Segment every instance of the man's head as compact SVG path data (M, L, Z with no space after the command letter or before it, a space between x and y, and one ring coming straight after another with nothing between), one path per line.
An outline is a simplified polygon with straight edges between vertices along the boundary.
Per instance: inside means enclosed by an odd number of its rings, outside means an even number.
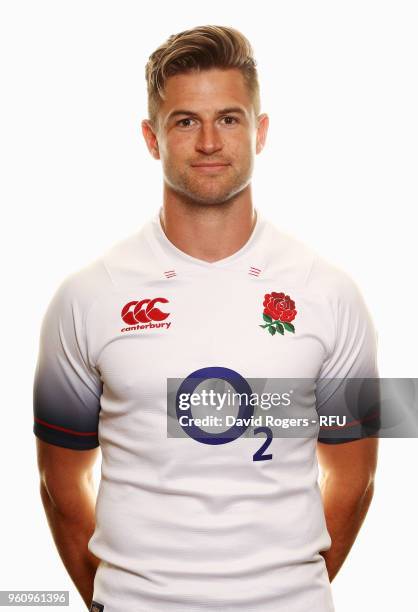
M264 145L268 124L267 114L260 115L260 99L256 65L249 42L241 33L234 29L220 26L202 26L172 36L151 55L146 67L149 119L142 122L142 130L152 156L162 161L165 182L168 187L192 202L203 204L218 204L227 201L247 187L251 178L255 155L261 151ZM206 166L217 163L221 166Z

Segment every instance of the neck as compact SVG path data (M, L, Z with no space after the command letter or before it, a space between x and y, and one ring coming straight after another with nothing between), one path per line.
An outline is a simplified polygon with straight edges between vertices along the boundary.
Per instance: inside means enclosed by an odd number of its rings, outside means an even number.
M203 204L185 200L181 195L172 191L169 186L165 184L162 210L160 217L162 227L167 237L176 247L193 257L209 262L214 262L230 256L244 246L250 237L256 222L256 214L253 208L250 184L244 190L229 200L219 204Z

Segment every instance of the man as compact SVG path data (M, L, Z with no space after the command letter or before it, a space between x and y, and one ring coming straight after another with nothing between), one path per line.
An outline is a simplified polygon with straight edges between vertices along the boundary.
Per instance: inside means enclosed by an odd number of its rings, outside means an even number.
M173 35L151 55L146 68L150 117L142 122L142 132L151 155L162 162L164 181L163 203L143 227L90 265L66 278L51 301L43 322L34 389L34 410L42 499L59 553L82 598L91 610L109 612L197 611L324 612L334 611L330 585L349 552L372 499L378 440L307 436L293 437L256 435L258 429L246 426L231 438L190 435L168 436L169 425L177 422L169 408L169 379L180 379L182 389L195 390L199 381L217 380L248 389L248 378L315 379L376 376L376 335L370 316L353 280L295 239L280 231L252 205L251 180L255 155L263 151L269 119L261 110L255 62L247 38L230 27L206 26ZM101 480L96 507L91 476L99 445L102 452ZM319 490L317 456L324 474ZM308 411L319 407L309 399ZM323 389L321 403L329 399Z

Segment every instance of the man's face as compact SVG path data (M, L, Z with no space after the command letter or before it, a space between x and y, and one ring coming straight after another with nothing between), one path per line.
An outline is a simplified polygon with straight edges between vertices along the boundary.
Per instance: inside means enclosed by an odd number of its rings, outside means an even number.
M165 96L158 113L158 124L153 130L147 121L143 122L143 133L152 155L162 161L164 179L169 188L195 202L202 204L218 204L226 201L248 186L252 174L255 154L263 149L268 123L267 115L255 116L252 100L242 74L238 69L214 69L195 71L170 77L166 81Z

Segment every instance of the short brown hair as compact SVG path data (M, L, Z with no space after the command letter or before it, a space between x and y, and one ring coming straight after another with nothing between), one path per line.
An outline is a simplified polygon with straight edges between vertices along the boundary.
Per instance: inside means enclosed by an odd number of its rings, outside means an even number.
M242 73L252 98L256 115L260 113L260 96L257 70L252 48L247 38L239 31L231 27L208 25L200 26L172 35L150 55L145 70L148 94L148 112L150 120L155 123L160 104L164 97L164 89L167 78L176 74L184 73L194 70L217 68L225 69L232 68L238 68Z

